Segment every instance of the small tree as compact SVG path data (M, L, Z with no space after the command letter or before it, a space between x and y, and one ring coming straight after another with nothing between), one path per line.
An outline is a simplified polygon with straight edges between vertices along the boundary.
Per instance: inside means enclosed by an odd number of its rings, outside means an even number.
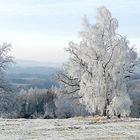
M6 117L11 116L17 112L14 112L18 110L18 108L16 102L15 96L14 93L15 95L13 88L9 83L5 76L5 72L7 69L9 64L13 62L13 58L10 54L11 49L11 45L9 44L3 43L5 44L0 45L0 114L2 117Z
M9 53L11 50L11 45L6 43L5 43L1 45L0 46L0 89L4 90L5 91L9 91L9 86L7 85L9 85L7 81L6 80L5 76L5 72L8 67L9 64L13 63L13 58Z
M104 7L99 7L96 19L97 20L96 24L92 25L88 22L87 18L84 18L83 23L83 31L80 33L81 39L80 43L70 42L69 47L67 50L70 54L69 60L64 66L64 72L57 75L60 84L60 88L63 93L71 94L75 95L80 98L80 102L85 104L88 111L92 113L98 112L102 115L109 117L114 116L125 116L129 115L130 111L131 100L129 98L126 87L126 82L131 75L133 71L134 66L138 63L137 57L137 53L134 51L133 47L129 47L129 41L123 36L119 35L116 31L118 27L118 23L117 19L113 18L110 12Z

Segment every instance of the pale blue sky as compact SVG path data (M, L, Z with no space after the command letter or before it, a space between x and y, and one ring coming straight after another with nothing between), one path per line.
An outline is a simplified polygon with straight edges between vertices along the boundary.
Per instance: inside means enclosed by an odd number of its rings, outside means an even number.
M140 0L0 0L0 42L7 42L12 43L13 47L12 53L15 58L22 59L28 59L42 61L61 62L67 60L67 55L65 53L63 48L68 47L68 42L72 40L78 40L78 33L81 29L81 24L83 16L87 15L92 23L95 23L96 8L103 5L107 7L112 13L113 17L116 17L119 21L119 28L118 32L124 35L127 35L128 39L133 43L131 44L136 44L136 47L139 53L140 51Z

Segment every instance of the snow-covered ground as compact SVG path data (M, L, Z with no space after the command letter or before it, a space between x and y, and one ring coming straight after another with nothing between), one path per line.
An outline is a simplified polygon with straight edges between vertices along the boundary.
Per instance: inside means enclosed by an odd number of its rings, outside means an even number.
M70 140L68 139L77 140L88 140L95 139L105 140L107 139L112 140L116 140L120 139L127 140L140 140L140 120L138 119L127 119L118 121L118 120L107 121L106 119L95 118L93 119L89 117L90 118L85 118L79 117L81 118L63 119L46 120L40 119L29 120L23 119L13 119L15 120L7 119L0 119L0 140L29 140L27 139L34 140Z

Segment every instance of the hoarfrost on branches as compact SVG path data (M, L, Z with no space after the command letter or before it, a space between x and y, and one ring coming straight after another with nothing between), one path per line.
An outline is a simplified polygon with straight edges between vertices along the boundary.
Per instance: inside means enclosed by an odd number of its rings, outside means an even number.
M126 82L129 78L133 72L134 67L138 64L137 54L131 46L130 48L129 42L125 36L120 35L115 31L118 27L118 23L117 19L113 18L109 10L104 7L97 8L96 24L91 25L86 17L83 20L83 31L80 33L81 39L80 43L70 42L67 50L70 54L69 60L64 66L64 72L58 75L58 79L62 93L66 93L70 95L79 99L81 104L85 104L86 108L90 113L94 113L98 112L100 115L104 115L108 117L114 116L128 116L130 112L130 107L132 103L128 96L126 86Z
M18 108L15 99L16 101L15 97L15 94L13 88L10 84L6 78L5 73L6 69L7 69L9 64L13 62L13 57L10 55L11 45L6 43L2 43L4 44L0 45L0 116L3 117L8 117L15 116L16 111L19 110L16 108Z

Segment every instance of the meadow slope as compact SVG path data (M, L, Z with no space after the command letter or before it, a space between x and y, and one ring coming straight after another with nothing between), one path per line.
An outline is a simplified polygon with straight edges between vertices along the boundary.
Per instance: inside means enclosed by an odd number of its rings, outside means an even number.
M21 119L12 119L14 120L8 119L0 119L0 140L29 140L27 139L34 140L55 140L53 139L62 140L70 140L68 139L77 140L88 140L93 139L107 140L105 139L113 140L117 140L121 139L125 140L139 140L140 138L140 120L138 119L131 119L113 120L109 121L105 119L95 118L94 119L90 118L85 118L79 117L81 118L61 119L52 119L48 120L38 119L31 120Z

